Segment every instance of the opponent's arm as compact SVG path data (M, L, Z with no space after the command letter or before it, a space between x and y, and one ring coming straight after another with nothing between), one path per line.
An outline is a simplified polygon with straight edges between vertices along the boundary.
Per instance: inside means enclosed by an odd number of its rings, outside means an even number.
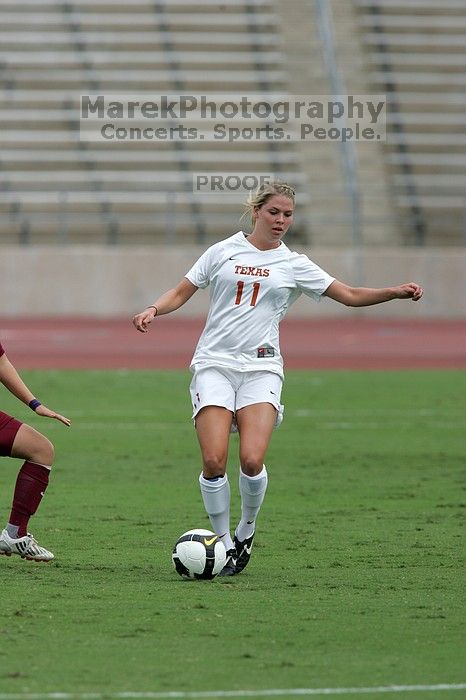
M5 354L0 357L0 381L14 396L27 405L35 398L34 396L23 381L14 367Z
M138 331L145 332L149 330L148 326L156 316L168 314L178 309L188 301L199 288L191 283L187 278L183 278L183 280L174 288L167 291L155 301L152 305L133 317L132 322Z
M409 283L387 288L351 287L335 279L323 294L338 302L351 307L363 307L382 303L396 299L410 299L417 302L423 295L423 289L415 283Z
M4 353L0 358L0 381L14 396L27 405L36 398L34 396L19 375L17 371ZM56 419L68 426L71 424L69 419L51 410L42 404L38 402L40 404L32 408L36 413L42 416Z

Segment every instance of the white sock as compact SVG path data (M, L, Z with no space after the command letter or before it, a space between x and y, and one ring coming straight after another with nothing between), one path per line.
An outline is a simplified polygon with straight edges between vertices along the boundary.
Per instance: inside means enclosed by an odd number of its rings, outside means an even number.
M205 478L201 473L199 478L200 488L205 508L208 515L214 532L224 544L227 551L234 547L230 532L230 487L227 475L210 480Z
M239 488L241 496L241 519L236 529L235 535L241 541L251 536L255 530L255 522L266 493L268 481L268 477L265 465L262 470L258 475L250 477L243 473L240 468L239 483Z
M18 538L19 526L14 525L10 523L8 523L5 528L8 534L11 538L16 539Z

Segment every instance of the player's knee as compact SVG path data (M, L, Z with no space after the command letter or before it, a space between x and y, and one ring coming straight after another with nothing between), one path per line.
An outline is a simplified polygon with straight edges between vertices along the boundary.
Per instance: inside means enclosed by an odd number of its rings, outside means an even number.
M206 479L213 478L217 476L222 476L225 474L226 460L224 456L220 455L209 455L204 457L204 463L203 474Z
M47 444L45 448L45 450L47 458L47 462L43 462L51 467L53 463L55 456L55 449L53 443L46 439Z
M54 460L55 454L54 446L46 437L41 435L32 448L29 457L30 461L31 461L48 466L52 466Z
M262 471L263 467L263 461L262 456L259 458L252 455L247 455L242 457L240 461L241 465L241 469L244 474L248 476L256 476Z

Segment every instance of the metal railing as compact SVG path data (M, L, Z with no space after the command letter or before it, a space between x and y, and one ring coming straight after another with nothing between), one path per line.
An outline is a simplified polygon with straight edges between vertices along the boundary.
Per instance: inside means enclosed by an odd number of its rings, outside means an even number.
M350 204L352 244L355 252L362 246L361 198L359 181L357 156L354 145L351 141L341 141L339 146L345 190ZM334 23L332 9L328 0L315 0L316 14L323 50L323 60L327 73L334 99L347 94L344 82L339 71L336 57ZM362 281L362 274L360 256L355 255L355 283L359 285Z

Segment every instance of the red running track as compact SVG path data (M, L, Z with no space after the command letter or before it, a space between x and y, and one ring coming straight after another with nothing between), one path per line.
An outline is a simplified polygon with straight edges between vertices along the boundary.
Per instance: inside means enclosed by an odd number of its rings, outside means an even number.
M130 319L99 320L94 318L0 319L0 339L16 368L93 368L97 369L124 368L187 368L203 325L203 319L185 319L168 317L158 319L147 334L138 333L131 324ZM344 319L286 320L281 324L281 344L286 368L329 369L377 369L466 368L466 320L377 320L353 317Z

